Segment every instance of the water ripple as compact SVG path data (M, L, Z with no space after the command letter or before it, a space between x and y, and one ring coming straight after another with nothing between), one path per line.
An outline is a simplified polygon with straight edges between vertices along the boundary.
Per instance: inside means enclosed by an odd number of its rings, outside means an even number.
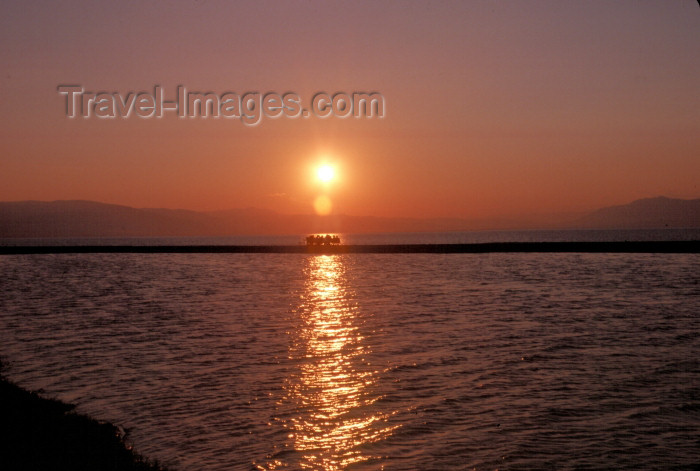
M182 470L321 469L411 470L418 469L697 469L700 464L700 298L698 288L700 259L697 255L571 254L391 255L318 256L233 254L223 255L101 255L25 255L0 258L0 341L10 377L22 385L77 404L79 410L122 425L139 451Z

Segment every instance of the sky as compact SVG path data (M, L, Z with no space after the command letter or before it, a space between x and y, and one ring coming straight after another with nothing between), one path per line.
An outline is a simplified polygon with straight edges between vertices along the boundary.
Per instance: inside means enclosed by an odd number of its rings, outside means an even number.
M333 213L366 216L489 218L579 212L660 195L681 198L700 198L700 8L696 0L529 0L477 0L460 2L398 1L347 2L281 1L26 2L3 1L0 18L1 60L0 201L85 199L130 206L208 210L254 207L286 213L312 213L319 195L328 198ZM191 91L222 93L297 93L305 107L316 92L378 92L385 98L384 118L263 118L255 127L227 118L178 118L174 113L158 118L66 118L66 98L56 87L75 84L87 91L117 93L121 96L162 87L166 99L175 99L179 84ZM314 175L320 164L333 165L336 178L325 184Z

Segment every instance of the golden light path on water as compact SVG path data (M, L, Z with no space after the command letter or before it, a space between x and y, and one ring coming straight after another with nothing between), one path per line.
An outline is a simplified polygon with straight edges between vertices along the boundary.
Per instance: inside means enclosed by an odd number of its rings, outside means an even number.
M367 359L371 349L361 331L361 316L348 282L342 256L314 256L305 260L305 287L298 306L294 311L297 327L292 336L289 353L291 360L297 362L298 368L286 380L284 385L285 393L279 404L279 421L287 431L287 452L283 457L274 458L259 469L307 469L333 471L344 469L350 465L376 458L367 451L367 446L389 436L398 426L386 424L390 414L378 412L372 405L381 397L375 390L379 372Z

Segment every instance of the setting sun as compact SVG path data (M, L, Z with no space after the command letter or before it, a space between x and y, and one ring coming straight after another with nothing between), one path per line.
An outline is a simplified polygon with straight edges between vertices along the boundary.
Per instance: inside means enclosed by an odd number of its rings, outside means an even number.
M329 182L334 178L335 174L334 168L328 165L324 165L320 167L317 172L317 175L320 180L324 182Z

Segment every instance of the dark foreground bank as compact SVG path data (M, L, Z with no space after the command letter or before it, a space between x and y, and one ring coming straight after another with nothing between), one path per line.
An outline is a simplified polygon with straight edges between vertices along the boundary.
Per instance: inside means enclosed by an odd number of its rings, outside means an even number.
M100 422L83 415L73 412L74 406L59 401L42 398L35 393L23 390L0 376L0 470L9 471L71 470L76 471L166 471L162 467L141 457L126 445L118 429L112 424Z
M700 253L700 241L632 241L610 242L517 242L462 244L402 244L380 245L316 245L312 246L254 245L193 245L185 246L177 245L131 246L125 245L45 246L0 246L0 255L25 254L88 253L274 253L309 254L385 253L389 254L426 253L522 253Z

